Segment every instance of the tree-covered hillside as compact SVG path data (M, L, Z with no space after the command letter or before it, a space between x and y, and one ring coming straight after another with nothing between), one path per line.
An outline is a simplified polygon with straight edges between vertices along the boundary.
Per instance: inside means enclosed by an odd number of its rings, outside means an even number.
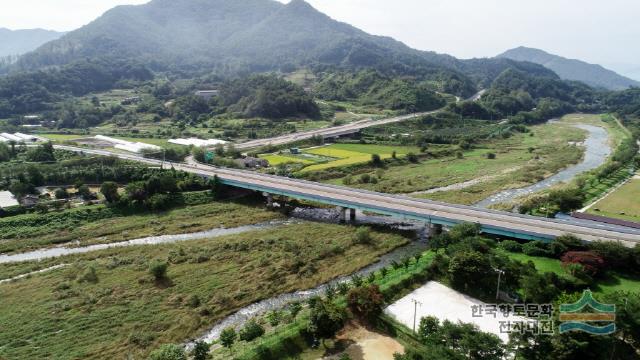
M121 81L143 81L152 79L153 75L145 66L125 61L107 61L95 60L81 60L59 68L42 71L23 72L0 78L0 117L8 117L12 115L48 110L52 108L54 103L62 100L65 95L79 96L90 92L106 90L112 88Z
M604 110L603 101L605 94L597 91L582 83L562 80L555 74L538 76L511 68L502 72L492 83L480 100L476 102L470 101L452 105L452 111L461 115L490 120L510 119L514 123L536 123L574 111L594 112Z
M364 70L357 73L332 73L324 76L314 90L318 97L325 100L354 101L363 105L377 105L385 108L407 112L413 112L433 110L445 105L445 101L425 84L412 79L394 78L384 75L374 70Z
M475 93L477 84L488 85L499 73L513 66L522 71L536 73L546 71L541 65L527 65L504 59L459 60L451 56L413 49L391 38L370 35L350 25L336 21L318 11L302 0L295 0L285 4L270 0L154 0L145 5L115 7L93 22L56 40L21 58L15 69L28 70L69 63L80 59L97 57L102 58L134 59L157 71L167 71L185 76L200 75L210 73L242 75L255 72L274 71L290 72L294 68L331 66L351 70L374 68L395 76L408 75L443 83L441 90L467 96Z

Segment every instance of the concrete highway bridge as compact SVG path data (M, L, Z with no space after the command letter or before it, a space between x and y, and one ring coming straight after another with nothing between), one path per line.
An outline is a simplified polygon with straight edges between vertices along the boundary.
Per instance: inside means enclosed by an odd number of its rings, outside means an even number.
M354 134L359 132L363 129L370 127L393 123L400 122L426 115L434 114L442 110L437 110L429 112L417 113L376 120L366 119L354 122L344 125L288 134L271 138L254 140L242 143L234 144L235 148L240 150L244 150L272 145L273 146L281 145L318 137L322 137L323 139L332 138Z
M257 173L249 171L220 168L198 164L171 163L172 168L210 178L217 176L223 184L261 192L272 195L278 195L342 207L344 216L347 209L367 211L407 219L420 221L431 227L451 226L465 222L480 224L484 233L513 238L529 240L543 240L547 241L564 234L572 234L586 241L609 241L620 242L627 246L633 246L640 242L640 232L636 229L626 228L597 223L579 223L563 220L549 219L460 205L449 204L395 195L361 190ZM59 149L105 156L114 156L122 159L136 161L153 165L162 166L163 162L159 160L149 159L134 155L59 145L54 146Z

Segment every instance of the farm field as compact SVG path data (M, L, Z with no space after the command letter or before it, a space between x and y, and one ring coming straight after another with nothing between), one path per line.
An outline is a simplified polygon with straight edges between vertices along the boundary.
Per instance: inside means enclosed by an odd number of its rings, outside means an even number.
M392 193L414 193L413 196L456 203L472 204L501 189L519 187L532 183L556 172L568 165L578 162L582 156L582 150L578 147L569 144L569 142L578 142L584 139L586 133L560 123L531 126L531 133L517 134L507 139L500 139L478 145L474 149L463 152L463 159L452 156L441 158L426 160L416 164L407 164L399 166L390 166L382 171L371 171L369 175L379 177L376 183L367 183L353 182L351 186L377 191ZM419 193L431 189L462 183L483 177L482 181L465 188L427 194ZM342 184L344 179L331 179L331 183ZM488 159L488 153L496 154L495 159Z
M370 161L373 154L378 154L383 159L391 158L394 151L396 152L397 156L401 157L411 152L418 152L419 148L404 146L397 146L354 144L334 144L332 145L304 150L305 153L336 159L325 163L312 165L304 168L302 171L307 172L352 165Z
M635 175L634 178L613 192L590 207L587 212L596 215L615 218L632 221L640 222L640 175Z
M0 235L0 253L14 252L73 242L80 246L121 241L150 236L198 232L221 227L228 228L264 222L279 218L280 214L249 204L226 202L212 202L200 205L195 205L178 208L161 213L126 214L110 213L103 216L110 216L94 221L90 221L92 215L99 219L98 211L109 212L103 205L69 210L59 213L50 213L45 216L38 214L28 214L0 219L0 227L6 230Z
M302 158L303 157L282 153L284 154L263 154L259 156L259 157L268 161L271 166L277 166L281 164L293 163L297 163L307 165L314 164L314 161Z
M106 250L79 256L60 258L55 262L71 264L66 267L0 285L3 305L0 310L0 323L6 324L0 334L0 358L93 358L98 359L143 358L162 343L180 343L200 335L223 317L248 304L282 293L312 287L338 276L352 272L375 261L379 256L407 242L405 238L391 233L372 231L372 245L358 245L353 240L356 228L329 224L303 223L217 238L170 245L142 246ZM149 271L150 264L156 261L166 262L168 266L166 278L154 280Z

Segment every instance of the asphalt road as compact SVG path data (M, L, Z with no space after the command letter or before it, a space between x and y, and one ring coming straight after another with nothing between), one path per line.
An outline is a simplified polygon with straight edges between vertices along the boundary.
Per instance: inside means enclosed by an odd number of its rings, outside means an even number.
M395 213L407 216L425 218L434 217L453 221L478 223L486 227L548 237L554 237L566 234L572 234L587 241L619 241L628 247L640 242L640 235L632 229L625 229L576 223L477 208L467 206L448 204L402 196L366 191L355 189L257 173L249 171L220 168L210 166L179 163L171 163L174 169L209 177L217 176L227 182L231 182L236 186L301 196L311 197L329 203L338 203L373 210L378 210L383 213ZM162 161L142 158L136 155L118 153L102 150L95 150L59 145L55 148L71 151L107 156L114 156L124 159L155 165L161 165Z

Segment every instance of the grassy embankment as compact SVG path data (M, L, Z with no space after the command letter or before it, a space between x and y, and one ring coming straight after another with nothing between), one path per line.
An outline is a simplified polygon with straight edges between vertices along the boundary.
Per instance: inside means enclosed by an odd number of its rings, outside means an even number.
M305 223L284 226L231 236L166 245L128 247L57 259L47 263L72 263L68 267L0 285L2 300L0 323L5 324L0 335L0 358L85 358L110 359L130 356L142 358L161 343L182 342L199 335L223 317L248 304L286 292L312 287L340 275L347 274L375 261L378 256L406 243L406 239L398 235L372 231L373 244L360 246L353 241L355 228L336 225ZM149 273L149 264L155 259L169 262L167 279L156 283ZM91 276L91 269L95 269L95 277ZM1 270L10 265L0 265Z
M619 188L593 205L587 212L596 215L622 219L630 221L640 222L640 178L637 177L630 180Z

